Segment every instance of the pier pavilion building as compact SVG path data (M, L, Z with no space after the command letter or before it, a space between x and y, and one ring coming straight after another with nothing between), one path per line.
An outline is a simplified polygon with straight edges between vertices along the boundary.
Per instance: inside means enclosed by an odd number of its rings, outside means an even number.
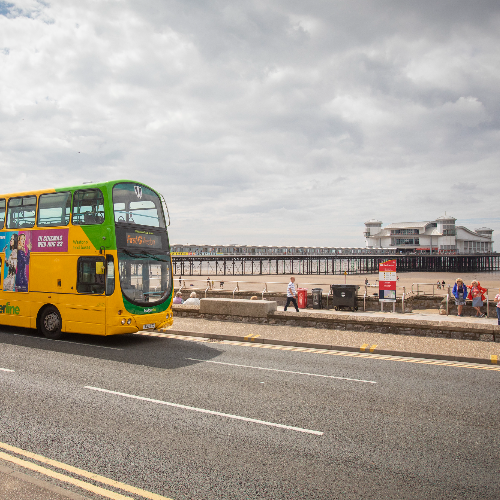
M456 218L445 215L432 221L392 223L382 228L382 221L372 220L366 221L364 234L367 249L374 250L381 248L395 249L397 253L422 253L431 254L435 253L444 254L483 254L493 252L493 243L492 236L493 230L485 227L477 229L473 231L463 226L456 226Z

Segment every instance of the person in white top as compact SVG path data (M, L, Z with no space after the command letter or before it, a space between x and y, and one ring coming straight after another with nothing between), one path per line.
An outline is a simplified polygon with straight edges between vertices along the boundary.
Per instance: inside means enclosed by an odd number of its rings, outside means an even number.
M287 306L291 303L295 306L296 312L299 312L299 310L296 299L297 295L294 282L295 282L295 278L291 276L287 289L287 299L284 311L287 311Z
M190 299L189 297L184 303L184 305L195 305L199 306L200 304L200 299L197 298L196 294L197 293L193 291L190 295Z

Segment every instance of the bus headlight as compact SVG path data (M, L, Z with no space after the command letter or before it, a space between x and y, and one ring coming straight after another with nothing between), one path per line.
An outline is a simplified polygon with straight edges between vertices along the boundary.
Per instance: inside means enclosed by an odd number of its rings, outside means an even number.
M130 325L132 321L132 320L130 317L127 321L127 324Z
M123 326L126 322L125 318L124 317L121 321L121 323Z

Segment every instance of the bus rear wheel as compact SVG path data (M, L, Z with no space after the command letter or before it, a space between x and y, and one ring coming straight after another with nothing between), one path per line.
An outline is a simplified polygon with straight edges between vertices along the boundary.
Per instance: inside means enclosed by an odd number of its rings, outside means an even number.
M47 306L42 312L40 317L39 324L40 330L43 335L47 338L56 340L61 338L63 336L63 332L61 331L62 325L62 321L61 316L58 310L55 306Z

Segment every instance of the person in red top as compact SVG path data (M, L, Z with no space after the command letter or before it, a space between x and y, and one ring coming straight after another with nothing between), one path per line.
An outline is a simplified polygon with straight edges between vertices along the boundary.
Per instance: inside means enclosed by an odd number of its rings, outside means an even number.
M475 280L472 280L470 290L468 298L472 300L472 306L476 311L476 317L485 317L485 314L482 314L480 309L483 305L483 302L485 299L484 293L487 292L487 289L481 287L479 282Z

